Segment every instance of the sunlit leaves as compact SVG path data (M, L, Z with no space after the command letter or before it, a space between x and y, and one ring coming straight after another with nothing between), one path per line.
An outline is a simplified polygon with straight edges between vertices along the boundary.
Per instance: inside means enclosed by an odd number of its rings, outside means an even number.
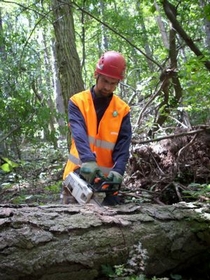
M74 16L77 50L81 59L82 69L86 87L91 86L95 81L93 75L96 61L104 50L103 37L107 39L107 48L120 51L125 55L127 62L127 85L124 96L128 101L135 92L138 92L137 87L141 88L141 92L136 94L136 98L132 104L135 112L139 114L139 96L143 96L146 102L148 97L154 92L159 81L160 70L151 62L155 69L151 71L148 61L140 50L145 51L148 47L152 59L164 67L170 66L168 49L164 47L160 31L157 22L157 15L159 15L167 34L171 25L164 13L161 0L125 1L97 1L93 0L83 1L79 0L74 2L67 1L73 10ZM20 134L24 133L28 136L33 136L33 132L44 127L47 128L54 111L48 107L47 99L53 96L52 71L50 67L45 68L46 53L51 53L51 39L53 35L53 25L51 7L51 1L18 0L12 4L1 1L0 6L2 10L3 30L0 34L0 45L4 47L6 53L1 53L2 60L0 64L0 106L1 128L7 132L10 128L21 125ZM192 118L192 122L198 122L198 115L204 120L208 117L210 80L209 73L204 66L204 59L209 60L210 55L205 43L204 20L209 18L210 5L205 5L202 10L199 1L193 0L180 1L170 0L169 2L177 7L177 19L187 33L204 54L206 58L198 59L188 47L180 36L176 35L177 51L177 69L183 92L183 107L188 109ZM161 100L155 99L152 105L156 106ZM43 43L43 33L46 38L46 44ZM156 8L155 3L159 5L159 13ZM47 59L51 64L50 55Z
M0 170L1 169L5 172L11 172L14 168L19 166L19 165L8 158L2 157L2 159L6 162L0 166Z

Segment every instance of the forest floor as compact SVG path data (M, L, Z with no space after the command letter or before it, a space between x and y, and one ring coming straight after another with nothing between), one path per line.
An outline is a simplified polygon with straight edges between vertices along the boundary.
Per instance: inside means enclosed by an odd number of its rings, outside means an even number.
M204 202L210 202L210 129L205 129L201 132L189 134L189 131L177 131L176 134L180 136L147 143L142 142L138 139L134 139L131 148L131 154L121 190L121 194L123 202L145 203L172 204L181 201L193 201L198 200ZM11 172L5 172L0 169L0 203L11 203L18 204L22 203L33 204L38 204L61 203L60 195L62 188L62 175L68 154L68 150L66 144L60 143L57 149L42 142L38 145L24 145L21 149L21 160L12 159L18 166L11 168ZM0 167L4 164L11 166L10 158L1 156Z

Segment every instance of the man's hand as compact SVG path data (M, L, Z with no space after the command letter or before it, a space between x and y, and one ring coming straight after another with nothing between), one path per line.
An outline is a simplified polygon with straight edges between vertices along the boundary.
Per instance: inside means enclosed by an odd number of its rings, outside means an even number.
M107 177L108 182L109 181L113 181L112 182L117 184L121 184L123 180L123 176L119 173L115 171L110 171Z
M94 180L96 176L103 176L103 175L96 162L95 161L92 161L88 162L82 163L80 170L80 174L88 183L92 183Z

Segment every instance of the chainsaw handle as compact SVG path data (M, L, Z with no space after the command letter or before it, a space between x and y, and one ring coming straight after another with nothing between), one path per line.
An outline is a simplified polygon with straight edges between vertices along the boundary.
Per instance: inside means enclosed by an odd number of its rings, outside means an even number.
M101 186L108 185L118 185L120 188L121 183L117 183L112 181L103 181L101 185Z
M121 184L122 183L118 183L110 181L104 181L100 180L96 182L94 183L96 184L92 185L92 187L93 191L98 192L110 192L108 193L113 192L111 193L118 192L120 190ZM109 188L112 186L114 186L114 188Z

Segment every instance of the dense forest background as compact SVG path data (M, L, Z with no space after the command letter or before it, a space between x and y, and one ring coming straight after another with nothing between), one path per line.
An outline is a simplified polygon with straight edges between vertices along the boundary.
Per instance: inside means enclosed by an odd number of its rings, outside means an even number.
M60 201L62 174L68 154L69 144L71 140L67 122L67 105L69 97L85 88L91 87L94 83L94 71L97 60L105 50L117 50L125 56L127 63L126 79L120 83L116 92L131 106L133 136L130 150L131 154L125 175L122 195L126 201L140 204L145 202L166 205L182 201L198 201L204 204L210 201L210 33L210 0L141 0L124 0L112 1L78 0L74 1L66 0L18 0L14 1L0 0L0 204L48 204ZM182 279L181 275L173 275L172 279ZM209 279L209 263L205 279Z
M156 166L164 173L164 166L157 164L161 159L160 153L166 154L169 148L159 147L159 155L156 159L149 149L150 158L153 157L153 168L148 157L148 145L145 152L145 144L152 145L161 139L165 139L185 133L190 136L176 143L176 158L170 155L170 165L176 165L182 148L193 142L198 133L204 130L206 135L203 146L197 143L197 147L205 147L200 153L200 157L205 159L202 165L205 175L201 182L208 186L210 161L208 154L210 100L209 96L210 78L210 0L176 1L160 0L128 1L69 1L65 0L37 1L8 1L0 0L0 145L2 190L10 188L12 183L18 184L28 176L30 179L44 176L43 172L53 173L48 167L54 165L59 173L56 180L61 180L61 173L67 157L70 138L67 122L67 105L69 97L75 93L94 84L93 74L97 60L104 51L113 49L119 51L126 57L127 63L126 79L118 86L117 93L131 106L132 116L133 138L131 149L131 158L128 165L126 185L133 184L139 179L148 177L148 168L153 171ZM195 173L190 171L192 176L188 176L188 184L197 183ZM192 158L183 163L187 174L186 165L193 165ZM194 152L200 149L195 148L187 154L195 154L194 159L198 157ZM173 182L181 174L176 170L176 177L173 173ZM151 176L160 177L156 174L149 172ZM161 181L167 181L168 175ZM147 171L140 170L145 166ZM9 174L10 180L4 176ZM145 185L145 181L138 184ZM198 163L194 169L199 168Z

